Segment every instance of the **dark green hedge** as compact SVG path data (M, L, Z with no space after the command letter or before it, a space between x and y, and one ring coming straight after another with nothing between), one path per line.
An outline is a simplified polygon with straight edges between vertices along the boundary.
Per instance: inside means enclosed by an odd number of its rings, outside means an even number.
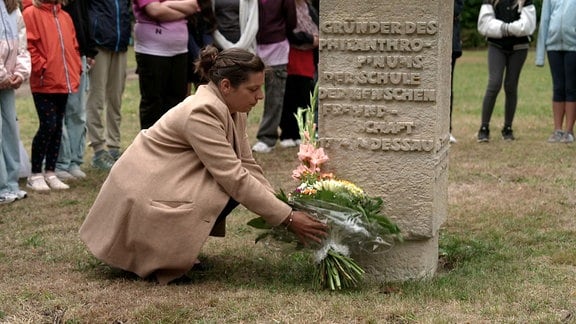
M461 16L462 32L462 40L464 48L474 48L483 47L487 44L484 39L477 31L477 20L480 7L484 0L464 0L464 9ZM539 20L542 3L543 0L533 0L537 10L537 16ZM536 36L537 32L533 35Z

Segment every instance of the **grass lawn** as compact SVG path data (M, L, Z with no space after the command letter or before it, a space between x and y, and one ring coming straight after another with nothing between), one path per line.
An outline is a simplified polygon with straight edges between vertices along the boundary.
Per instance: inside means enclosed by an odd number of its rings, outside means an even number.
M202 253L214 267L190 284L162 286L125 275L102 264L89 254L76 233L107 174L90 168L91 151L87 149L85 170L89 176L83 181L72 182L70 191L43 194L30 193L27 199L0 207L0 323L215 323L238 322L279 323L493 323L575 323L576 318L576 144L550 144L545 141L552 131L550 74L548 68L534 67L534 52L530 53L521 77L518 107L514 126L516 142L503 142L498 135L503 121L503 92L499 97L492 120L492 142L478 144L475 138L480 122L481 104L487 80L486 51L466 51L456 64L453 133L459 142L450 148L449 179L449 215L440 232L440 261L438 273L430 280L380 284L367 282L357 290L341 292L316 291L312 286L312 266L305 252L287 253L253 241L258 233L245 223L255 215L240 207L229 218L226 239L209 238ZM290 173L296 165L296 149L277 149L273 153L257 156L271 182L278 188L291 188ZM139 128L137 116L139 97L137 79L129 77L124 95L122 138L124 147L130 144ZM37 126L37 119L32 99L22 90L17 101L22 139L28 151ZM260 105L250 116L250 134L252 141L262 111ZM131 72L134 67L133 53L129 53Z

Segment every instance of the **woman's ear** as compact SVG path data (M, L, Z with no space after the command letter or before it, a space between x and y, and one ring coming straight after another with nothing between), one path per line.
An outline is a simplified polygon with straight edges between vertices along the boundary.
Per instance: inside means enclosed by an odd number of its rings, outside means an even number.
M220 90L222 94L226 95L230 93L231 91L232 86L231 85L230 80L226 79L222 79L220 82Z

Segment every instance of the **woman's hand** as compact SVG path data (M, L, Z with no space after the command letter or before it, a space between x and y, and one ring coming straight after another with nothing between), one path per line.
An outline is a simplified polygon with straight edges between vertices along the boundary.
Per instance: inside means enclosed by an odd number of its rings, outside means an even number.
M284 220L283 224L291 231L296 235L302 244L307 245L310 240L317 243L321 243L323 239L327 236L327 232L328 226L325 224L313 218L306 213L301 211L294 211Z

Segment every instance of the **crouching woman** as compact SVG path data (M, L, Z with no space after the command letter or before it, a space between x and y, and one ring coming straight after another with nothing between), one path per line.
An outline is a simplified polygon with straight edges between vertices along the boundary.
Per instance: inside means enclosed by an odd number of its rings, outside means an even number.
M195 67L210 83L199 87L197 92L170 110L149 129L142 130L112 168L84 222L80 229L80 236L94 255L107 264L134 273L143 278L153 276L162 284L178 279L194 266L201 249L208 236L224 236L225 218L238 203L262 217L272 226L283 225L296 234L302 242L319 241L326 235L326 225L299 211L293 211L290 206L275 197L274 191L253 158L246 131L247 114L263 97L262 87L264 83L265 66L261 59L247 51L233 48L220 52L213 46L204 49Z

